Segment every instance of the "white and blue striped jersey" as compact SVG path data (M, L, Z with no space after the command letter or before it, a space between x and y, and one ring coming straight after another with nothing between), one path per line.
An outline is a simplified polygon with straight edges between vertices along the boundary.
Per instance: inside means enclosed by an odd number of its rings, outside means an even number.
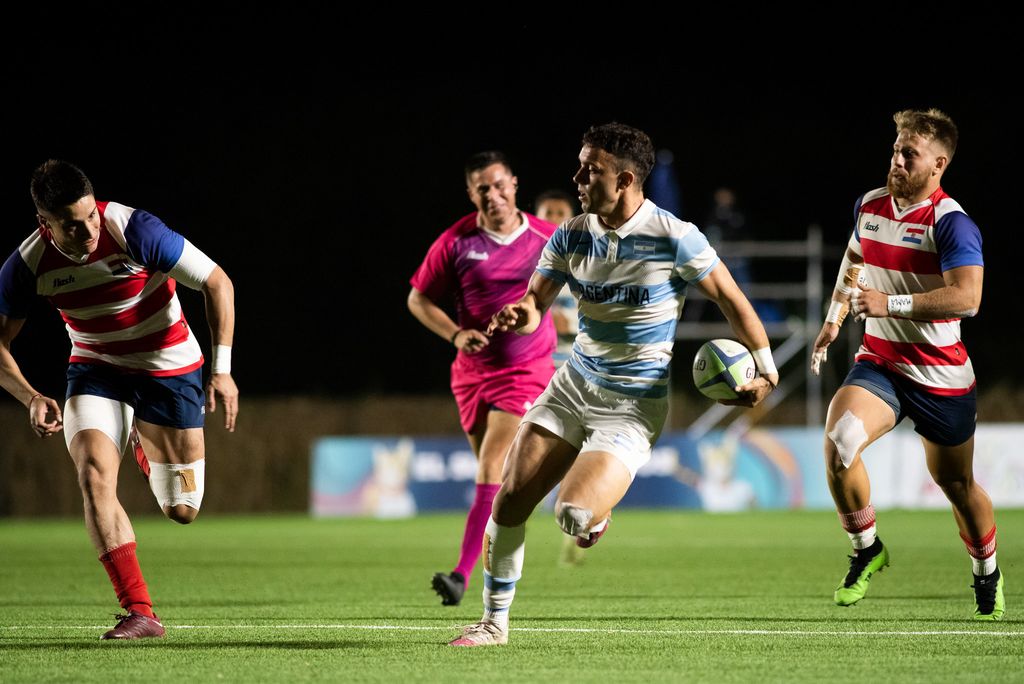
M654 398L667 396L669 370L676 327L684 303L687 285L702 280L719 261L717 254L694 224L682 221L646 199L632 218L616 230L609 229L593 214L582 214L562 224L547 243L536 269L543 276L560 284L567 284L578 302L579 328L568 365L592 383L625 395Z

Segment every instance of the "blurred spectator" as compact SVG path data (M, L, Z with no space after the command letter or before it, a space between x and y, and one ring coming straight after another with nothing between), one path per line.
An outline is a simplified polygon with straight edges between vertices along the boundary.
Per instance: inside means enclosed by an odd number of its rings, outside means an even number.
M748 239L745 231L746 221L745 216L736 206L736 193L729 187L720 187L714 193L713 198L714 204L702 227L703 231L711 244L715 245L723 241L734 241ZM729 262L729 267L734 276L738 280L737 274L738 270L732 263L740 263L736 258Z
M535 215L543 220L559 225L576 214L575 202L569 193L558 190L548 190L538 195L535 201Z
M749 230L745 214L737 207L737 197L735 191L728 187L720 187L713 193L713 205L703 224L699 226L711 245L718 249L723 242L733 242L759 239ZM726 256L725 261L736 282L743 288L754 281L749 257L743 256ZM782 310L776 302L751 298L751 304L763 322L776 322L784 319ZM695 307L693 319L699 319L703 306Z
M553 357L556 368L564 364L571 354L573 343L578 330L578 310L576 301L566 284L559 293L550 310L558 338L556 350ZM575 204L572 197L567 193L559 190L549 190L539 194L535 201L535 213L538 218L559 225L576 214Z
M674 165L674 155L670 150L662 149L656 153L656 162L645 185L647 196L661 208L669 212L678 218L682 218L682 203L678 180Z

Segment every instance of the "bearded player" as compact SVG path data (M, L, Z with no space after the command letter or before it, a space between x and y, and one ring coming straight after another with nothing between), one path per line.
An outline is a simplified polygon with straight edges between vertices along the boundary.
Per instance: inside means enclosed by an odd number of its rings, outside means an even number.
M981 303L983 274L982 241L978 227L939 184L957 148L958 130L950 117L937 109L923 111L905 110L894 115L897 133L886 187L865 193L855 204L855 225L826 320L815 344L811 370L817 373L848 309L859 320L866 320L865 334L854 365L830 404L826 425L825 456L827 477L841 523L853 545L849 571L833 595L837 605L850 606L864 597L872 575L890 564L890 552L877 535L875 513L870 500L870 482L861 455L864 449L909 416L921 438L930 475L949 499L958 528L971 560L977 620L1000 620L1004 613L1003 579L996 561L996 527L991 499L972 476L977 393L972 365L960 337L960 319L975 316ZM860 285L856 273L862 267Z

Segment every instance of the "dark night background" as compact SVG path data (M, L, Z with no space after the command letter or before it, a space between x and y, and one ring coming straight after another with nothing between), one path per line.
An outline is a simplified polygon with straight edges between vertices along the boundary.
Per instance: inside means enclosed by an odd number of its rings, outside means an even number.
M846 244L855 197L884 183L894 134L892 112L909 107L940 107L957 121L962 139L943 186L980 225L985 241L986 281L981 314L962 329L983 386L1020 380L1020 365L1006 363L1007 342L1020 332L1012 274L1016 264L1015 171L1009 153L1018 146L1003 128L1014 97L977 79L819 77L811 58L795 67L764 63L739 69L704 69L693 55L676 55L621 69L589 61L572 46L520 61L479 49L465 63L406 44L402 53L383 50L371 57L354 49L320 50L283 65L270 45L249 55L224 42L182 59L190 43L182 39L171 56L118 47L116 77L95 64L58 87L29 51L9 57L4 64L8 124L0 190L7 213L0 239L4 259L35 227L28 185L32 168L50 156L74 161L92 178L98 197L149 210L191 240L224 267L235 283L237 314L234 366L239 387L248 395L285 393L348 396L375 393L446 392L451 348L417 323L405 308L408 280L436 235L472 208L465 196L461 162L472 152L497 147L509 153L520 181L519 207L531 211L534 194L551 187L571 190L580 136L590 124L616 120L642 128L675 157L685 219L702 224L717 186L733 186L759 239L802 238L809 223L821 224L830 245ZM42 301L14 347L29 380L48 393L60 394L69 342L56 313ZM179 287L189 321L208 350L201 296ZM511 29L508 41L527 40L531 25ZM203 35L226 34L231 27L217 23ZM826 282L833 282L837 261L826 264Z

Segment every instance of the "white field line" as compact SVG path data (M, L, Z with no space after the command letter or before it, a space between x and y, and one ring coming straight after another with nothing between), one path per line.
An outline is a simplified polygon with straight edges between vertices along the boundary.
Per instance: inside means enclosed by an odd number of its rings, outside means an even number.
M512 632L533 633L578 633L620 635L630 634L675 636L730 635L744 636L751 635L809 637L820 636L941 636L1024 637L1024 631L952 630L909 630L905 631L883 630L794 630L738 629L717 630L711 629L626 629L513 627ZM164 625L169 630L337 630L411 631L453 631L461 627L452 625L432 626L342 624L238 624L234 625ZM0 625L0 631L65 630L96 630L109 629L109 625Z

